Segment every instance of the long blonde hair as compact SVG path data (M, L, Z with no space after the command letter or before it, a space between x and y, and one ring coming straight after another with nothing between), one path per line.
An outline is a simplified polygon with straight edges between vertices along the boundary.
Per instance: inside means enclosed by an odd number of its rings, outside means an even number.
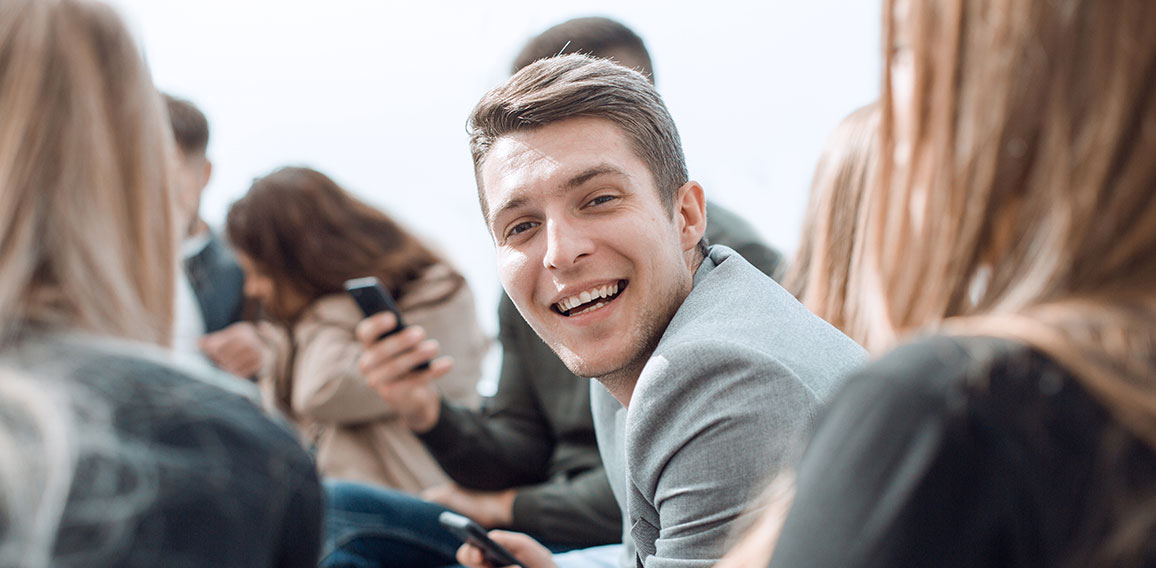
M104 4L79 0L6 0L0 4L0 168L0 345L7 345L28 325L81 329L103 335L165 343L170 335L177 239L174 228L168 169L174 155L162 105L136 44L115 12Z
M885 36L889 42L910 41L913 55L913 102L908 132L893 132L892 54L887 59L883 104L882 155L910 161L896 168L892 160L882 161L880 182L889 189L871 194L865 248L866 290L878 300L871 338L874 348L902 333L946 319L949 332L1003 336L1038 348L1075 374L1121 423L1156 448L1156 172L1156 3L1097 0L944 0L909 3L910 12L895 19L893 0L885 5ZM907 27L901 39L894 22Z
M784 287L797 297L809 310L838 328L859 343L866 343L867 324L860 318L863 308L850 284L852 266L855 258L862 254L860 236L864 211L861 204L870 185L878 158L877 146L879 115L878 104L872 103L856 110L847 116L828 137L814 173L799 247L784 279Z

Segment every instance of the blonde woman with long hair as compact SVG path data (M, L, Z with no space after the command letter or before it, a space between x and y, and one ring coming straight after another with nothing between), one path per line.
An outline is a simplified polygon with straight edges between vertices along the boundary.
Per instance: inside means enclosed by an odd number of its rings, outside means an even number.
M31 378L23 387L39 385L61 415L59 425L39 414L2 414L0 440L16 445L15 456L46 456L44 463L0 469L3 487L25 489L4 494L0 541L38 539L44 547L2 558L23 566L308 566L315 563L320 541L320 490L313 466L287 428L266 418L251 393L206 368L181 369L168 362L166 351L171 325L178 227L174 226L169 170L174 150L160 98L135 43L116 13L105 4L80 0L4 0L0 10L0 268L0 382L11 373ZM69 424L84 424L83 436L69 436ZM0 393L11 394L17 384L5 383ZM56 480L68 483L66 501ZM5 451L6 466L18 458ZM38 432L45 434L12 436L12 432Z
M1153 566L1156 560L1156 227L1156 2L1118 0L932 0L921 2L889 0L883 11L888 49L883 99L880 188L866 202L861 286L874 306L868 342L877 352L900 339L905 340L847 383L821 421L797 470L795 499L774 552L771 566Z

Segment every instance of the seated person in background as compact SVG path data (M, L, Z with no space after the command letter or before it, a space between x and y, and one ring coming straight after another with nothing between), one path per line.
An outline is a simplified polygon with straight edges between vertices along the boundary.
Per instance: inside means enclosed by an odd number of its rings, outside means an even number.
M455 482L423 493L425 498L470 516L487 528L505 528L526 532L557 550L622 542L621 516L598 454L591 411L589 379L576 377L525 322L505 293L499 304L499 336L504 354L497 394L486 401L483 413L426 398L428 406L438 404L436 424L418 436ZM414 566L451 564L460 542L436 523L436 516L446 509L371 488L330 485L330 513L331 540L361 541L330 558L335 563L348 562L353 549L365 562L405 559ZM532 62L566 51L610 58L653 79L650 56L641 38L621 23L603 17L566 20L530 40L514 60L513 73ZM770 277L781 269L781 254L761 242L754 228L730 211L708 202L707 241L732 247ZM425 537L416 548L404 539L390 538L382 525L420 527ZM381 522L368 522L365 514Z
M422 327L404 332L422 340L453 359L454 367L437 382L436 391L463 406L477 406L476 384L488 342L477 323L473 297L463 277L386 214L354 198L324 174L307 168L285 167L255 181L246 195L231 206L225 227L246 275L245 289L278 324L270 335L270 354L258 381L267 404L284 412L297 425L305 443L316 448L319 469L324 476L366 482L413 492L447 482L445 474L399 417L397 409L376 396L357 367L363 348L354 336L354 327L364 316L342 285L348 279L374 275L397 301L406 321Z
M822 418L797 469L796 495L770 562L772 567L995 566L1156 566L1156 159L1156 3L1089 0L995 2L884 1L887 26L881 152L884 174L868 196L864 240L869 299L880 315L867 339L877 351L891 350L846 383ZM897 336L910 342L890 350Z
M859 219L864 213L860 206L876 173L879 112L875 102L856 110L846 117L828 137L814 173L799 246L795 256L783 279L783 286L793 294L813 313L821 317L861 344L866 344L866 325L862 321L867 309L852 288L860 289L863 285L852 277L853 269L862 265L862 259L855 256L855 245L862 240L858 237L862 224Z
M720 558L728 530L769 471L785 463L796 438L806 430L824 395L863 357L860 347L805 309L784 290L726 246L705 246L706 212L702 186L688 179L677 130L658 94L645 76L605 60L570 54L535 62L483 97L470 117L471 144L483 213L495 241L502 284L524 318L576 375L599 378L591 393L599 449L631 538L622 560L625 565L706 565ZM437 373L380 373L368 364L365 375L385 400L401 399L420 388ZM358 326L358 337L371 344L366 358L376 362L406 347L400 342L373 342L391 318L373 316ZM545 551L523 535L494 531L531 565ZM402 415L414 429L428 429L430 416L419 413ZM468 546L457 557L468 564L481 563Z
M161 101L134 40L116 13L105 4L80 0L8 0L0 4L0 172L0 348L1 398L19 388L10 373L25 378L23 386L38 392L18 400L48 399L49 409L16 402L0 411L0 425L12 447L3 451L0 539L0 566L165 566L274 567L315 565L320 542L321 494L315 468L288 428L269 419L260 407L253 387L198 363L178 368L169 353L177 263L171 163L173 143Z
M242 321L245 304L243 290L244 276L231 249L199 215L201 196L211 176L212 164L206 153L209 137L209 125L203 113L189 101L163 94L169 119L179 152L174 180L179 223L187 227L181 249L183 264L182 276L177 288L174 334L174 348L181 353L201 353L220 368L242 377L254 377L261 365L262 344L252 324Z

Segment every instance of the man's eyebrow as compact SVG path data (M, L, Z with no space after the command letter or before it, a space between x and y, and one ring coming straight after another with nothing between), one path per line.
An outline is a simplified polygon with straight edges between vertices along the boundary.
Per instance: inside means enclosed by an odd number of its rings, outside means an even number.
M618 168L608 164L602 164L588 169L572 177L564 183L564 189L572 189L582 185L594 178L602 175L613 174L627 176L627 174Z
M592 179L604 175L620 175L628 178L630 176L619 168L609 164L601 164L587 169L573 176L562 184L559 191L567 191L581 186ZM504 202L497 208L491 211L486 220L488 225L492 225L494 221L506 212L526 205L530 200L524 195L519 195Z
M493 222L500 216L509 210L518 208L524 205L528 202L528 199L520 196L509 200L502 203L500 207L490 212L486 220L488 225L492 226Z

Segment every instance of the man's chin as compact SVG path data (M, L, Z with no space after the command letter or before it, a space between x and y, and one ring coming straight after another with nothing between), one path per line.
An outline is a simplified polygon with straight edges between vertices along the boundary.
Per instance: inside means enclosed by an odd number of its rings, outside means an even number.
M615 371L617 369L612 365L608 365L608 359L594 356L582 355L563 348L555 348L554 350L566 367L576 376L587 378L599 378Z

